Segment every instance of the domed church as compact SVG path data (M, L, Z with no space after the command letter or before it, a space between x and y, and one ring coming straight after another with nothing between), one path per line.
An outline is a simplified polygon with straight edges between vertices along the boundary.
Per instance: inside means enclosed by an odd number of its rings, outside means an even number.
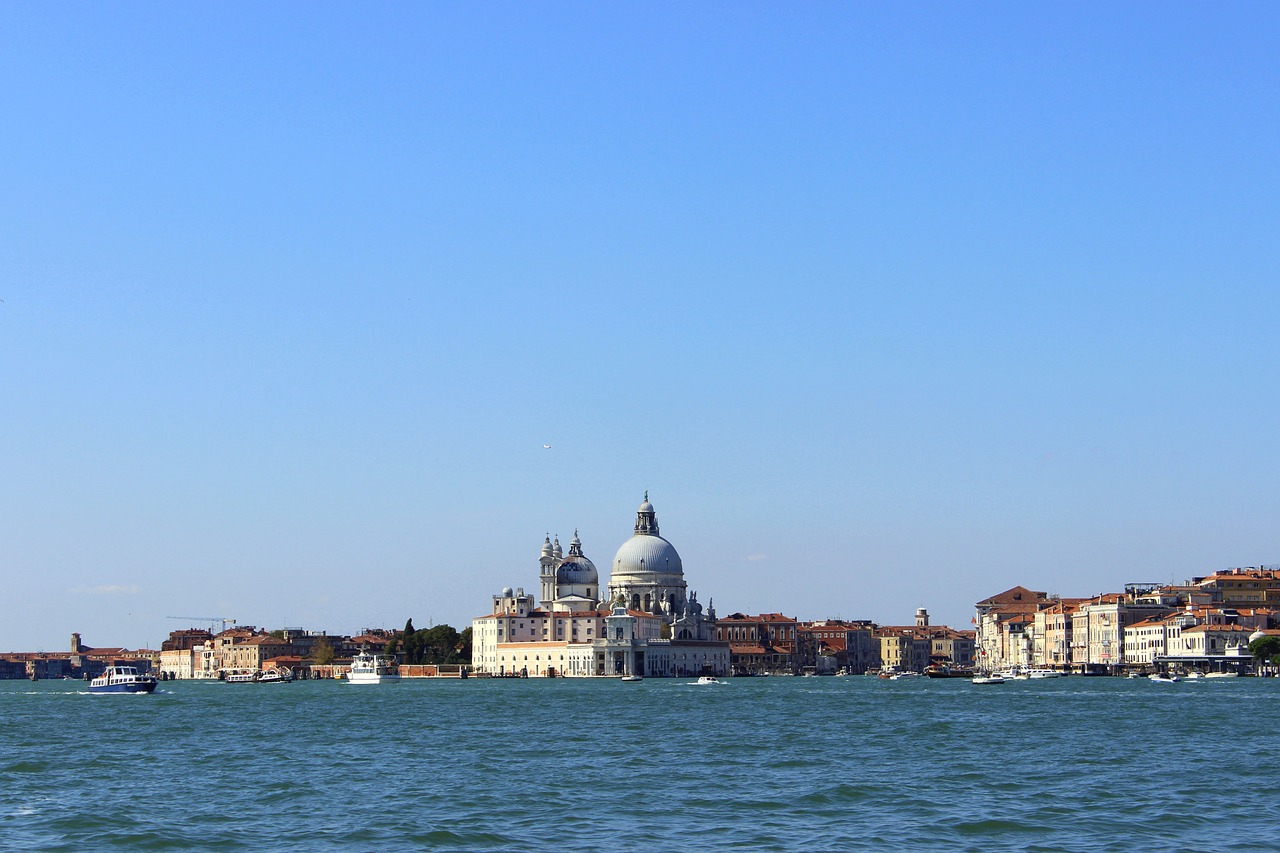
M729 644L714 640L715 613L712 605L704 610L695 593L688 592L680 556L673 545L660 535L656 514L647 493L636 514L633 534L616 552L606 594L602 596L597 569L585 553L577 530L565 555L557 538L545 537L539 560L540 593L536 604L533 596L507 587L494 597L491 613L473 620L473 667L477 674L504 676L552 675L571 676L647 676L727 675L729 671Z

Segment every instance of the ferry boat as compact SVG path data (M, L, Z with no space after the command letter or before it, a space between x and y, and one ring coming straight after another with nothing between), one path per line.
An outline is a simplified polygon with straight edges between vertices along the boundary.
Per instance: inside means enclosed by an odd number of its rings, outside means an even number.
M937 664L927 667L924 674L931 678L974 678L975 672L972 668L960 667L956 667L944 664Z
M89 685L89 693L154 693L158 682L154 676L140 673L135 666L110 666L99 676L92 679Z
M229 669L221 672L221 680L226 683L251 683L256 681L257 671L250 669Z
M393 656L381 656L371 654L362 649L353 659L351 667L347 675L347 680L353 684L377 684L387 682L398 682L400 678L398 664Z

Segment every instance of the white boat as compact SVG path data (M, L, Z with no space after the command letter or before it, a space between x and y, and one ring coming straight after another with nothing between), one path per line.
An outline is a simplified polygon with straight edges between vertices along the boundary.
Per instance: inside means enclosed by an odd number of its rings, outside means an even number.
M89 693L153 693L158 685L157 679L152 675L140 673L135 666L111 666L106 668L103 674L90 680Z
M1180 680L1177 676L1158 673L1154 673L1148 677L1150 681L1160 683L1178 683Z
M1185 678L1187 680L1199 680L1206 678L1205 673L1197 670L1192 670L1186 673Z
M1041 668L1033 669L1028 673L1029 679L1059 678L1062 674L1056 670Z
M1005 683L1006 679L1002 676L998 674L993 674L976 676L970 682L976 685L1001 684Z
M715 676L705 675L699 677L695 684L700 686L705 685L719 685L724 684Z
M1239 677L1239 673L1235 671L1223 671L1219 672L1212 672L1206 673L1205 677L1210 679L1223 678L1235 678Z
M398 682L400 678L398 666L394 657L374 655L362 650L353 659L351 667L347 675L348 681L353 684L375 684L387 682Z
M639 682L643 680L643 676L637 675L632 674L630 675L625 675L620 678L620 681L625 682Z
M249 669L229 669L222 672L221 680L227 683L251 683L257 680L257 671Z
M294 674L289 669L281 667L277 667L257 672L255 680L258 683L291 683L294 679Z
M890 680L898 680L916 678L922 677L921 674L913 671L901 671L903 672L898 672L890 676Z

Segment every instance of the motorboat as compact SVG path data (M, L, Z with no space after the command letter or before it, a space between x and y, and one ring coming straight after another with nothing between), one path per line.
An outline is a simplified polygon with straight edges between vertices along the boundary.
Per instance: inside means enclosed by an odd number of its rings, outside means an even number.
M971 668L950 666L945 664L933 665L927 667L924 674L931 678L973 678L975 674L974 670Z
M255 679L257 683L267 684L272 683L291 683L294 679L294 675L292 671L283 667L276 667L258 672Z
M720 685L726 683L720 681L716 676L708 675L700 676L694 684L699 686L708 685Z
M921 677L920 673L912 671L900 671L902 672L897 672L890 676L890 680L899 680L917 678Z
M1160 683L1176 683L1181 680L1178 676L1169 674L1157 673L1154 673L1148 676L1149 681Z
M1037 668L1029 671L1028 675L1030 679L1035 679L1056 678L1061 677L1061 673L1056 670L1043 668Z
M159 683L154 676L142 673L134 666L109 666L104 670L103 674L90 680L89 693L153 693Z
M619 680L623 682L638 682L643 681L643 677L639 675L631 674L622 676Z
M1235 671L1215 671L1206 673L1205 677L1210 679L1227 678L1235 678L1239 677L1239 673Z
M353 684L377 684L387 682L396 682L400 680L399 669L394 656L384 656L371 654L362 649L353 659L351 667L347 674L347 680Z
M1005 683L1006 679L1002 676L998 674L993 674L989 675L979 675L972 678L971 683L978 685L1001 684Z

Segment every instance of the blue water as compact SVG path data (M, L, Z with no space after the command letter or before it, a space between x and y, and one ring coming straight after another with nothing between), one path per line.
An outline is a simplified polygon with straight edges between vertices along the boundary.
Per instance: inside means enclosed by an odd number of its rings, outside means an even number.
M721 687L693 687L682 681L428 680L371 687L324 681L274 685L170 682L152 696L89 696L75 682L0 682L0 850L516 850L532 851L659 850L897 850L1000 851L1280 850L1280 823L1275 816L1280 679L1241 679L1164 685L1135 680L1079 677L978 687L961 680L849 678L736 679Z

